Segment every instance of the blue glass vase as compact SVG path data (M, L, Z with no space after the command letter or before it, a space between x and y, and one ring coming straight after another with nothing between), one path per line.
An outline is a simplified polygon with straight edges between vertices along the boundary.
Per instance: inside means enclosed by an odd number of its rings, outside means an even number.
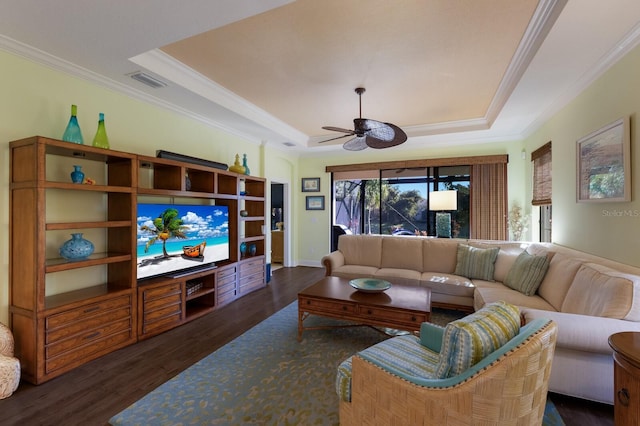
M246 175L250 175L250 170L247 163L247 155L245 154L243 154L243 162L242 166L244 167L244 174Z
M94 245L88 240L84 239L82 233L71 233L72 238L63 243L59 250L60 255L64 258L70 260L81 260L86 258L94 252Z
M83 183L85 174L82 171L82 166L78 165L73 165L74 169L75 170L70 173L71 179L73 183L79 184Z
M63 134L62 139L64 141L80 144L83 144L83 137L77 119L77 106L72 104L71 109L71 116L68 124Z
M246 256L247 250L247 244L244 242L243 241L240 245L240 247L241 257L242 257Z
M249 247L249 252L250 256L255 256L257 251L257 248L255 244L251 244Z

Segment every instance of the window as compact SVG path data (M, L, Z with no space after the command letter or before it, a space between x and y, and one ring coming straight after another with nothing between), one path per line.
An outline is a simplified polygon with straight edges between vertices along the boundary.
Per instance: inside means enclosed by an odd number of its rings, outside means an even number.
M551 226L552 222L551 217L552 213L551 209L552 199L552 149L551 142L549 142L531 153L531 159L533 166L533 172L532 205L540 208L539 215L540 219L539 238L541 242L551 242Z

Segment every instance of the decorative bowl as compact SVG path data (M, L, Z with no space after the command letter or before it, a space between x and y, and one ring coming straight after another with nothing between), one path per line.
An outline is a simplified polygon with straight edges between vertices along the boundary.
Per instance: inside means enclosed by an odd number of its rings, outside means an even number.
M349 284L354 288L359 291L369 293L377 293L382 292L390 288L392 284L387 281L379 279L371 278L359 278L357 279L350 280Z

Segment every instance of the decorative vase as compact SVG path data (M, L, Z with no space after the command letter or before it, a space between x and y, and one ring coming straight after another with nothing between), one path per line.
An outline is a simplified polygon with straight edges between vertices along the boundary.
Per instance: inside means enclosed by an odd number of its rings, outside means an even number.
M78 165L73 165L74 169L75 170L70 173L71 179L73 183L79 184L83 183L85 174L82 171L82 166Z
M240 216L243 217L247 217L248 215L248 211L246 210L240 210Z
M239 174L243 174L245 173L245 169L243 165L240 162L239 154L235 154L235 160L233 165L229 167L229 171L231 171Z
M68 124L63 134L62 139L64 141L80 144L84 144L82 133L77 120L77 105L71 105L71 116Z
M244 173L246 175L250 175L250 170L247 163L247 155L245 154L243 154L243 164L242 164L245 170Z
M191 189L191 181L187 172L185 175L185 189L186 191L190 191Z
M104 120L104 114L99 112L99 116L98 127L96 133L93 140L93 146L105 149L109 149L109 143L106 131Z
M94 252L94 245L90 241L83 238L81 233L71 233L72 238L63 243L59 250L61 256L69 260L80 260L86 258Z
M255 256L257 251L257 248L255 244L250 244L249 248L249 252L250 256Z
M245 242L242 242L240 245L241 258L242 257L244 257L246 255L247 251L247 246Z

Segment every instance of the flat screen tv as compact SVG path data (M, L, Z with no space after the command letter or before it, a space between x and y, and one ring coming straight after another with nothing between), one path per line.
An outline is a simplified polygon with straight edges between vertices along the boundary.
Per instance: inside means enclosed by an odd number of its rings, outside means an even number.
M229 258L228 206L218 205L154 204L140 202L137 206L137 278L142 279L160 275L171 275L178 276L193 269L204 269L215 266L215 263Z

